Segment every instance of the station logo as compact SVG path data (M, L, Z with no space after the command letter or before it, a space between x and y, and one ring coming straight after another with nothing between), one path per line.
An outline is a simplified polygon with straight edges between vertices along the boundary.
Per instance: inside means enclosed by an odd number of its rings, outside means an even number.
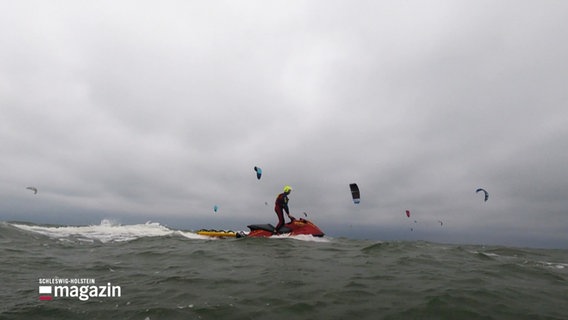
M114 285L108 282L104 285L97 285L95 279L87 279L41 278L39 280L39 301L51 301L57 299L77 299L81 301L87 301L92 298L119 298L122 294L122 289L119 285Z

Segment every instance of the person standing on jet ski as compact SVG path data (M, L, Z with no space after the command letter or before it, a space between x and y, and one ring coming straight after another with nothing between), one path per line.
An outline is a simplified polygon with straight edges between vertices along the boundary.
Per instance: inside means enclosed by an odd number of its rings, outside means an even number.
M288 204L289 200L288 196L293 189L289 186L285 186L283 189L283 193L279 194L276 199L275 203L275 207L274 209L278 217L278 223L274 230L274 233L279 233L279 229L284 225L285 221L284 216L285 211L292 222L296 219L290 215L289 210Z

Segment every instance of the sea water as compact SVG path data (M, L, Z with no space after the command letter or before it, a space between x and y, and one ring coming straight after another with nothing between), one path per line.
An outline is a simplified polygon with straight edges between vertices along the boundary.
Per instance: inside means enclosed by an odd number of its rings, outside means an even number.
M43 226L26 223L0 222L0 319L132 319L143 320L166 319L568 319L568 251L487 246L442 244L426 242L388 242L334 238L291 237L283 236L267 239L216 239L200 236L190 231L177 230L154 223L124 226L105 221L99 226ZM115 295L101 295L100 287L115 288Z

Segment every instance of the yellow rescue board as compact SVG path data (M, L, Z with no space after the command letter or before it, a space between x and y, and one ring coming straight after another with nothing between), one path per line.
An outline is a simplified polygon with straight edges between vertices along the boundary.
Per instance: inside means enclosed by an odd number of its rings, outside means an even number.
M232 231L214 230L200 230L196 232L198 233L197 234L205 236L216 237L237 237L237 233Z

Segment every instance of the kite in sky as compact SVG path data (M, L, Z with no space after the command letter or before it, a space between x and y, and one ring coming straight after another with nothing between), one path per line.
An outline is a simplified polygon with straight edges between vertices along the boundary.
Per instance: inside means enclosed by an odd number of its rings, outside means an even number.
M262 175L262 169L258 167L256 167L255 165L254 170L256 173L257 179L260 180Z
M31 190L35 193L33 194L37 194L38 191L37 188L33 187L27 187L25 188Z
M352 183L348 186L350 186L352 196L354 204L359 204L360 202L360 192L358 187L356 183Z
M483 193L484 191L484 201L486 202L488 200L489 196L488 192L484 189L482 188L478 188L476 191L476 193L478 193L482 191Z

